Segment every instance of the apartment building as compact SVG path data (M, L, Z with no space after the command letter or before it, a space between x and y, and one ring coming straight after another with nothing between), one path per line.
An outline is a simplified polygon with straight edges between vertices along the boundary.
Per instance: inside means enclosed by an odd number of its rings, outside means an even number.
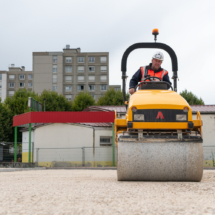
M25 71L25 67L23 65L20 69L20 67L15 67L14 63L9 66L9 71L0 71L0 93L1 101L5 101L3 100L8 96L13 96L16 90L20 89L25 88L28 90L32 90L33 88L33 81L32 83L33 77L33 72L31 71Z
M44 90L56 91L58 94L62 94L69 100L73 100L78 93L84 91L88 91L93 97L97 101L100 96L104 95L109 88L114 88L116 91L121 89L121 85L109 85L109 52L88 52L82 53L80 48L73 49L72 50L68 44L62 52L33 52L33 71L26 71L24 66L20 67L15 67L15 65L11 64L8 71L0 71L0 96L2 101L8 96L13 96L16 90L24 88L28 90L32 90L40 94Z
M34 76L33 81L33 90L36 92L41 93L44 89L48 90L52 90L64 95L68 100L73 100L78 93L84 91L89 91L92 96L96 100L106 92L109 86L109 52L88 52L82 53L80 48L75 49L71 49L69 45L67 45L63 52L33 52L33 72Z
M4 101L7 95L6 87L7 85L7 78L6 71L0 71L0 100L3 101Z

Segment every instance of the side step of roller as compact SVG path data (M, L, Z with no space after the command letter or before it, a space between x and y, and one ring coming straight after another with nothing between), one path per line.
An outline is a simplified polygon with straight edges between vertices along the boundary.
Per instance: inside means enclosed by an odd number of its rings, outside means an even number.
M118 181L188 181L197 182L201 181L203 173L203 148L201 142L158 142L122 142L118 141L118 160L117 171Z

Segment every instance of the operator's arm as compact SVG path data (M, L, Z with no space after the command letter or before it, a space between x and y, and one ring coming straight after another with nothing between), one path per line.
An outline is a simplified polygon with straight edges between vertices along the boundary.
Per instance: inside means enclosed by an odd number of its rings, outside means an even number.
M171 85L173 84L170 82L170 81L168 73L165 75L164 74L163 81L167 82ZM169 86L167 86L169 90L170 86Z
M139 69L132 77L130 81L129 88L129 93L132 94L135 92L135 88L139 81L140 83L141 79L141 75L142 77L141 73L141 69Z

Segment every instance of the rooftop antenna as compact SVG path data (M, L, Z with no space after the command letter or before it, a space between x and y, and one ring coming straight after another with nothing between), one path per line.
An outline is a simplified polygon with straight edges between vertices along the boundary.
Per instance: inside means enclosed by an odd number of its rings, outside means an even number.
M156 29L153 29L152 33L154 36L155 43L156 43L157 37L157 36L159 33L158 29L154 28Z

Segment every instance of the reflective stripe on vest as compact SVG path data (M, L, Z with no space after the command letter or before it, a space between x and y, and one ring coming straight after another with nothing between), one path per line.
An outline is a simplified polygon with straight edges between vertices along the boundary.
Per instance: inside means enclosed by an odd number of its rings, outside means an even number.
M149 70L146 69L146 65L145 67L141 67L141 82L143 82L147 75L154 76L160 78L162 81L164 76L164 74L165 76L168 72L164 69L161 71L155 73L154 71L149 69ZM150 80L145 80L148 81Z

